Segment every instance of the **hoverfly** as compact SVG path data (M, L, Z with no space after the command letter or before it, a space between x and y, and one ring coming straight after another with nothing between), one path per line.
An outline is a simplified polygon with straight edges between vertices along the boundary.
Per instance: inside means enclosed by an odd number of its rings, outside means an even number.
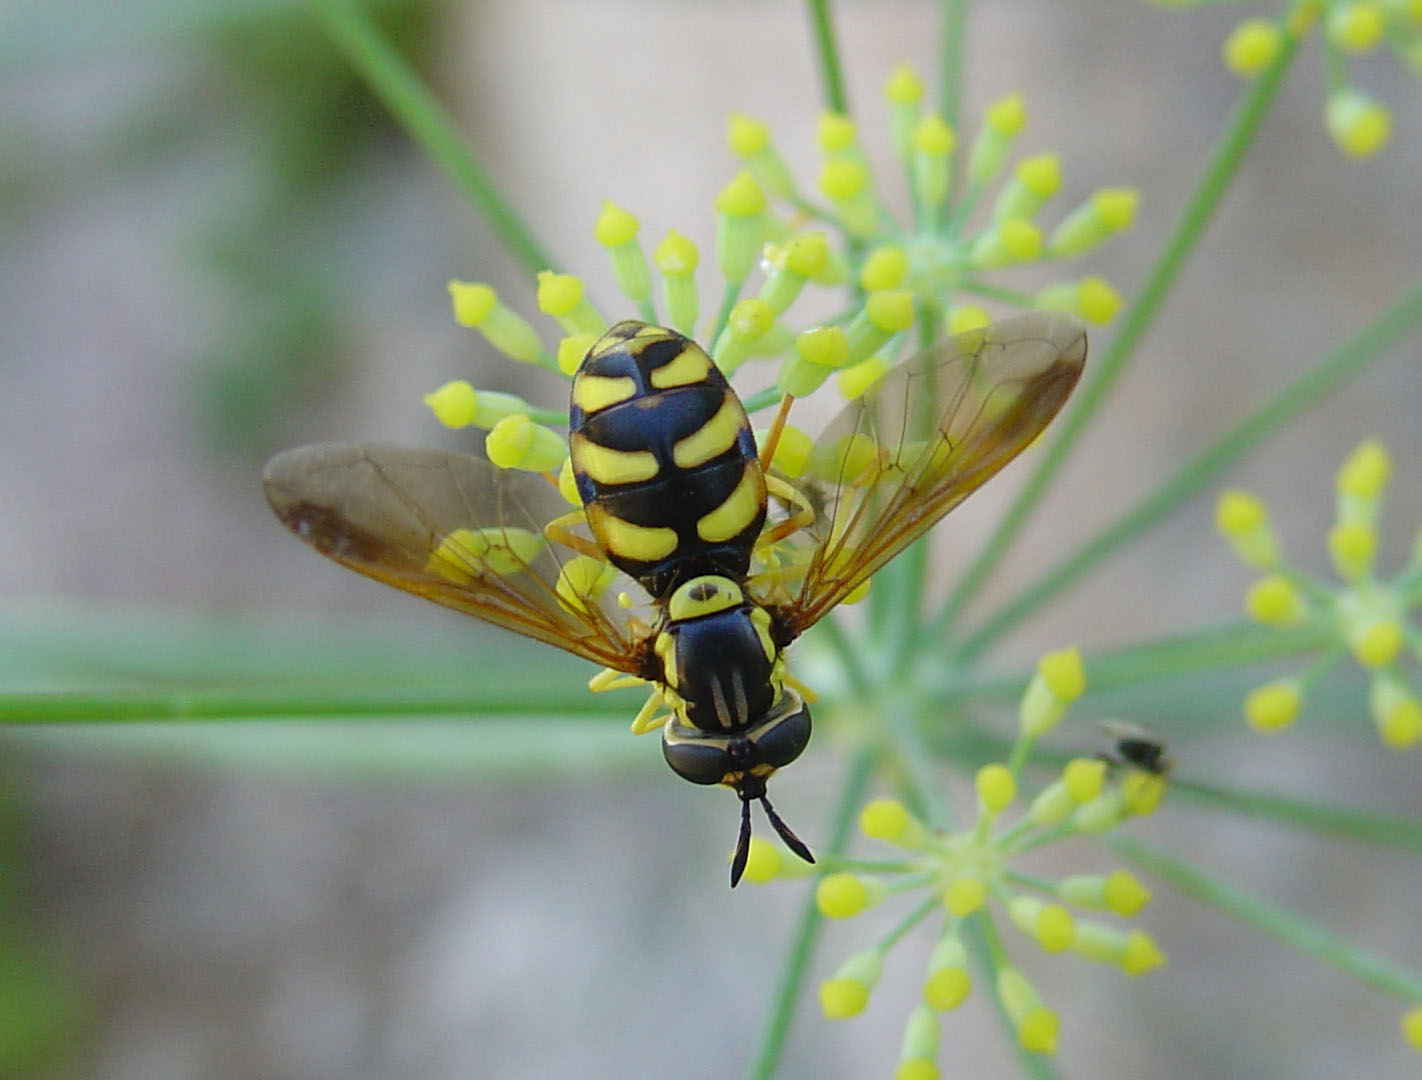
M786 647L1029 445L1061 408L1082 371L1087 345L1080 323L1064 315L1036 312L957 337L907 360L843 410L800 461L757 448L742 405L706 352L678 332L634 321L618 322L589 350L571 384L570 451L581 507L571 509L549 476L497 468L474 455L380 445L325 444L274 456L264 471L265 494L279 518L301 539L333 560L385 583L569 651L609 668L593 688L644 680L654 689L633 730L661 728L664 757L675 772L694 783L729 786L741 799L740 833L730 876L734 887L744 869L751 830L750 803L758 801L781 839L806 862L814 858L766 800L766 780L802 753L812 728L806 699L784 669Z

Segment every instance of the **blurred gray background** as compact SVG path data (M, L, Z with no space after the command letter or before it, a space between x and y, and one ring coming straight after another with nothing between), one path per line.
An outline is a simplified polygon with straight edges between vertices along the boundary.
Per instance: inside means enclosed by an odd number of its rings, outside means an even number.
M576 689L588 671L321 563L271 521L258 487L260 464L275 449L328 437L445 443L418 397L450 377L556 401L559 383L511 369L448 317L447 279L490 280L516 308L533 313L532 289L438 170L414 151L297 4L153 0L123 5L8 0L0 8L0 564L7 690L144 685L126 647L183 658L206 642L201 677L260 688L262 675L224 669L221 642L278 670L286 647L407 652L417 677L522 658ZM193 742L183 732L7 731L0 740L7 934L0 1045L20 1075L62 1078L723 1077L745 1071L802 890L795 885L725 891L723 855L734 829L732 803L672 778L649 739L596 770L491 768L459 722L412 719L403 726L232 726ZM610 310L616 300L590 229L604 197L637 212L649 244L673 226L710 251L712 197L735 167L721 147L724 113L739 108L765 119L801 177L813 177L819 93L803 4L746 2L491 2L381 5L381 18L430 79L526 219ZM987 600L1092 534L1185 459L1382 310L1422 268L1422 116L1415 79L1382 55L1350 67L1394 111L1393 147L1370 165L1342 159L1324 132L1322 55L1311 41L1178 290ZM964 115L969 131L989 100L1021 88L1032 116L1020 151L1062 153L1065 208L1104 184L1141 188L1139 225L1081 265L1134 292L1240 89L1218 62L1219 42L1254 5L1170 13L1143 3L998 1L973 10ZM1396 1033L1400 1005L1162 890L1144 917L1172 964L1141 983L1013 941L1012 951L1063 1015L1063 1077L1402 1077L1418 1067ZM1422 966L1416 861L1219 815L1171 807L1139 830L1161 845L1401 963ZM1383 436L1396 459L1381 562L1396 566L1422 517L1422 368L1415 339L1246 460L1228 480L1265 494L1294 558L1322 572L1336 464L1364 436ZM1234 618L1248 577L1210 530L1212 500L1203 497L1081 583L992 655L1002 665L1068 641L1101 648ZM1182 774L1418 816L1418 755L1387 754L1369 737L1359 688L1352 733L1317 722L1265 743L1221 716L1217 734L1173 739ZM791 1035L783 1076L888 1076L929 943L914 938L896 951L865 1017L829 1025L808 997ZM839 9L848 88L883 188L894 192L879 87L898 59L932 71L935 4L863 1ZM945 1076L1018 1076L980 994L944 1024ZM814 841L843 763L830 733L778 786L777 806ZM1005 476L939 530L945 578L976 548L1014 484ZM828 928L816 979L890 923L872 917ZM1082 847L1045 870L1111 865Z

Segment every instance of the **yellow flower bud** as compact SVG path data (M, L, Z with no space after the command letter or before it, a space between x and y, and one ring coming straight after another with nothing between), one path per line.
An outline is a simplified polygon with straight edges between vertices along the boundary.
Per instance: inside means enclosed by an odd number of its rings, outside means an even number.
M1166 956L1147 933L1139 929L1130 933L1126 949L1119 963L1120 968L1128 975L1141 975L1163 966L1168 961Z
M1244 605L1246 613L1255 620L1268 626L1283 627L1296 625L1306 617L1308 611L1307 604L1289 579L1279 574L1271 574L1257 580L1246 592Z
M594 227L594 237L599 244L608 248L620 247L635 242L639 228L639 222L635 216L609 201L604 201L599 215Z
M1391 115L1387 109L1362 92L1346 87L1329 95L1325 111L1325 123L1330 135L1342 151L1349 156L1360 159L1372 158L1385 147L1390 137Z
M885 99L892 105L916 105L921 101L923 90L922 81L912 67L902 62L894 66L885 85L884 92Z
M1370 709L1380 737L1385 745L1393 749L1407 749L1422 741L1422 704L1406 685L1392 675L1380 674L1374 676L1370 692Z
M501 468L515 468L538 472L550 471L559 467L567 455L567 449L561 437L553 430L534 423L526 415L516 414L503 418L490 430L485 442L485 449L490 461Z
M471 425L475 415L477 394L471 384L463 380L454 380L444 384L436 390L423 396L423 403L430 408L439 422L447 427L456 429Z
M748 158L764 148L769 142L769 129L764 123L742 112L732 112L727 119L726 135L727 147L734 156L741 158Z
M1252 18L1240 22L1226 38L1222 48L1223 59L1226 67L1234 74L1242 78L1251 78L1272 63L1283 43L1283 31L1276 21L1262 18Z
M820 1003L825 1016L830 1019L844 1019L862 1012L882 970L882 957L877 950L870 949L854 954L843 963L832 978L822 983L819 989Z
M909 263L907 256L902 248L896 245L883 245L871 252L862 265L859 278L860 285L867 292L881 290L896 289L902 284L908 273Z
M742 171L735 176L716 197L717 223L716 247L718 266L722 275L729 282L744 282L754 264L761 245L765 202L764 194L749 172Z
M843 114L826 111L820 115L817 127L817 142L821 149L829 153L843 152L853 147L856 136L856 129L853 121Z
M1039 662L1037 671L1024 694L1019 707L1019 729L1024 735L1034 738L1041 736L1052 729L1072 702L1085 690L1085 679L1079 653L1074 647L1044 655Z
M1020 93L1012 93L990 104L985 114L985 124L1000 135L1013 136L1019 133L1026 124L1026 115L1025 100Z
M1068 762L1063 771L1062 776L1068 793L1077 804L1088 802L1099 795L1104 783L1107 763L1097 758L1075 758Z
M1422 1050L1422 1004L1411 1009L1401 1017L1400 1024L1406 1041L1413 1049Z
M877 904L884 894L884 885L876 879L867 878L848 872L827 874L819 882L816 889L816 903L821 914L828 918L846 918L851 917Z
M752 836L742 880L756 884L766 883L779 876L785 865L785 860L780 850L774 843L757 836Z
M985 903L987 895L986 885L979 877L963 874L954 878L942 894L945 906L950 913L961 918L979 909Z
M1244 708L1245 719L1252 728L1262 733L1278 731L1292 724L1296 718L1302 701L1302 689L1295 680L1281 679L1257 687L1245 697Z
M1357 521L1344 521L1335 525L1328 534L1327 545L1335 567L1340 576L1349 581L1356 581L1366 575L1370 567L1376 547L1376 534L1370 525Z
M1360 500L1374 500L1380 497L1387 483L1391 462L1386 449L1379 440L1369 439L1359 444L1350 454L1336 475L1336 487L1339 494Z
M1122 917L1130 917L1138 913L1151 899L1151 892L1126 870L1117 870L1106 876L1102 897L1107 907Z
M999 813L1012 803L1016 793L1015 781L1011 772L1006 766L999 763L993 763L981 767L976 774L975 785L978 798L981 805L990 814Z
M1361 0L1330 6L1327 19L1327 31L1329 39L1342 51L1354 54L1370 52L1381 40L1385 28L1386 18L1382 5L1374 0Z
M1255 496L1239 490L1228 490L1221 494L1216 506L1215 519L1216 528L1228 541L1238 557L1250 567L1262 570L1271 570L1278 566L1280 558L1279 549L1264 504Z
M978 305L965 304L952 306L948 313L946 327L949 334L954 335L984 328L991 324L991 317L985 309Z
M864 360L840 370L836 375L837 389L846 400L853 400L863 395L891 369L892 365L882 353L875 353Z
M601 335L596 333L585 332L566 335L560 340L555 357L559 372L570 377L575 374L588 352Z
M496 292L490 287L479 283L468 283L452 279L448 285L453 305L455 320L463 326L478 327L492 311L497 302Z
M997 994L1005 1010L1017 1029L1018 1041L1023 1048L1036 1053L1054 1054L1057 1046L1057 1019L1055 1014L1044 1006L1034 987L1018 969L1005 965L999 968L997 976Z

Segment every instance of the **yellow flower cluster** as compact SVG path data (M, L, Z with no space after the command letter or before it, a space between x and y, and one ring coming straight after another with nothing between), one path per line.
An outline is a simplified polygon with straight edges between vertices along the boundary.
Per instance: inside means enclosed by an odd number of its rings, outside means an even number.
M972 992L968 940L979 932L997 943L996 911L1047 954L1072 953L1136 976L1165 964L1165 956L1147 932L1091 916L1101 911L1126 920L1140 913L1151 893L1130 872L1074 873L1053 881L1016 870L1011 863L1023 853L1071 836L1100 833L1133 816L1153 812L1167 787L1164 775L1094 757L1069 760L1055 779L1033 793L1015 816L1011 811L1023 801L1016 769L1010 763L986 763L975 774L978 815L971 825L950 834L933 829L895 798L873 799L862 808L858 822L862 835L897 849L898 859L870 863L847 859L827 861L816 888L816 904L824 918L847 919L914 890L927 894L902 922L876 943L849 956L819 988L821 1009L828 1018L845 1019L863 1012L883 970L885 955L912 927L937 910L943 922L921 981L921 1003L908 1017L897 1076L934 1076L939 1016L959 1006ZM1082 663L1074 648L1045 655L1020 702L1018 738L1010 759L1019 762L1035 739L1051 730L1086 686ZM1007 961L1004 948L992 947L992 987L1026 1050L1051 1055L1057 1047L1058 1019L1020 969ZM783 857L770 842L754 842L746 879L759 881L811 872Z
M1337 515L1325 543L1340 584L1331 584L1286 563L1263 501L1243 491L1227 491L1218 499L1215 525L1244 563L1262 574L1246 591L1243 605L1250 618L1273 628L1316 627L1327 642L1318 660L1300 674L1274 680L1253 689L1244 701L1244 717L1259 732L1276 732L1293 724L1311 688L1346 651L1371 675L1369 706L1379 736L1387 746L1402 750L1422 743L1422 703L1403 674L1402 662L1407 653L1419 654L1417 631L1407 622L1407 613L1422 601L1422 532L1402 573L1387 581L1374 573L1378 517L1391 465L1386 449L1376 440L1365 440L1350 454L1335 477Z

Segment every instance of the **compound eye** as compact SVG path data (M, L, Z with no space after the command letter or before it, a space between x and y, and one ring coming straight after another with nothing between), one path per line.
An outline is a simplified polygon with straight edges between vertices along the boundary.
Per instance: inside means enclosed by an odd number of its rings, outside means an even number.
M777 769L784 767L798 758L808 744L811 734L811 719L809 708L798 695L787 689L782 703L787 710L773 718L750 736L756 752L755 756L758 761Z
M669 741L664 737L663 750L666 763L681 777L695 784L710 785L721 783L727 774L735 770L736 766L725 745L709 742L681 741Z

